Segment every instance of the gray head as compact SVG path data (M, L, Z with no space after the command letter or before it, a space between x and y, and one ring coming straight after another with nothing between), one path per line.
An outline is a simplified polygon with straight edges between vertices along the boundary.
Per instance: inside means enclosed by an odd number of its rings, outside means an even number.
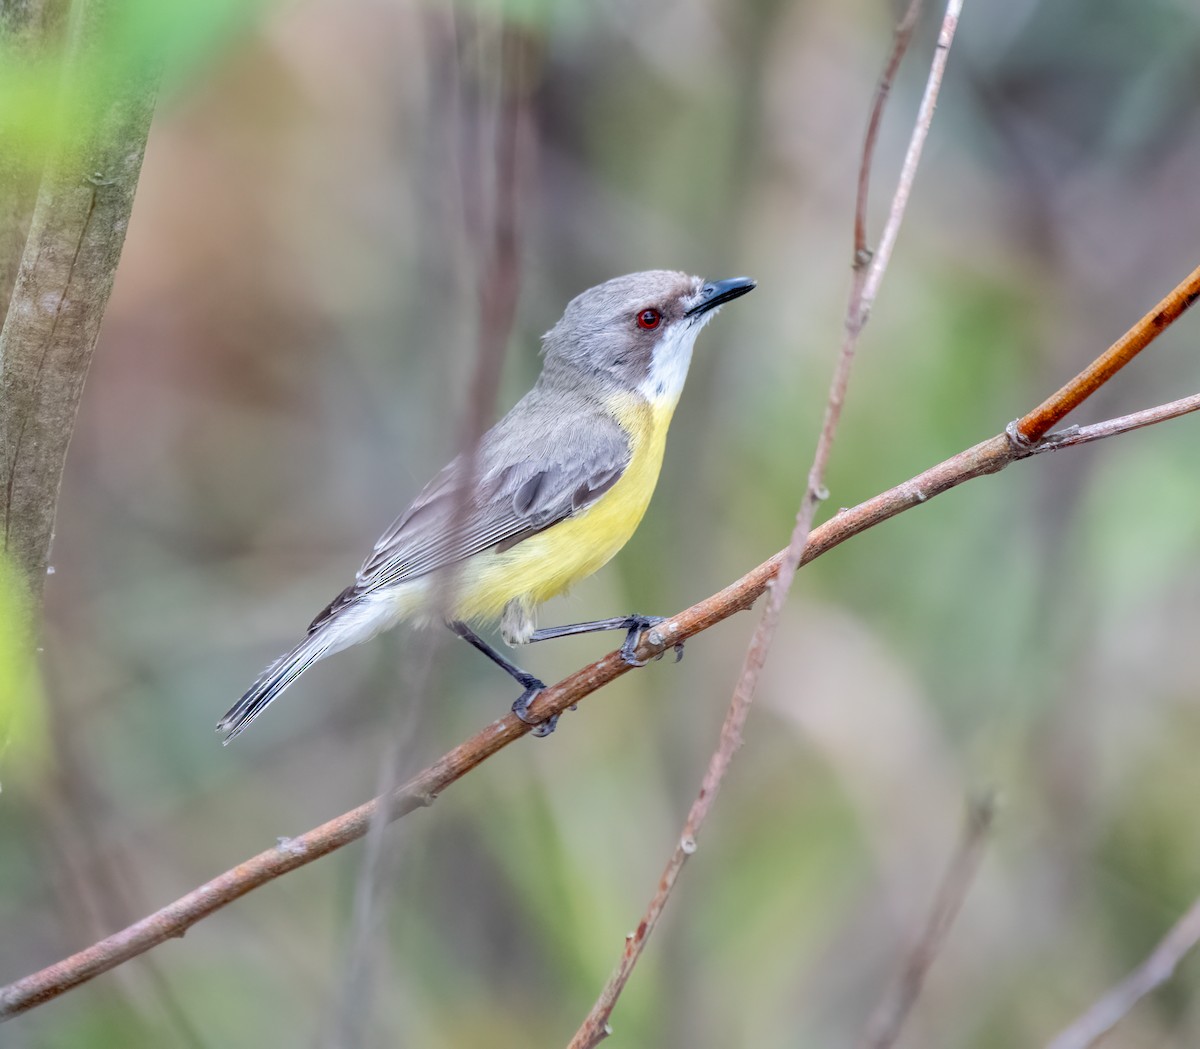
M570 302L558 323L544 336L545 376L583 373L624 389L638 391L649 400L678 400L685 379L695 338L721 305L752 290L756 283L748 277L712 282L677 271L652 270L615 278L581 293Z

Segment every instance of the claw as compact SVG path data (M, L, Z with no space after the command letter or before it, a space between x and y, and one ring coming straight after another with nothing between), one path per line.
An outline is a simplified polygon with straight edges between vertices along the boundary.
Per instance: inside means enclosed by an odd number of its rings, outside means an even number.
M634 654L641 636L645 631L665 621L665 617L655 616L632 615L627 618L626 623L628 632L620 650L621 658L631 667L642 667L647 664L647 660L639 660ZM662 653L658 653L655 659L661 658Z
M537 720L529 717L529 709L533 701L540 692L546 688L545 684L536 678L531 677L521 682L527 686L525 690L512 705L512 712L523 722L532 728L531 734L536 737L543 738L549 735L554 731L557 724L559 715L554 715L544 720Z

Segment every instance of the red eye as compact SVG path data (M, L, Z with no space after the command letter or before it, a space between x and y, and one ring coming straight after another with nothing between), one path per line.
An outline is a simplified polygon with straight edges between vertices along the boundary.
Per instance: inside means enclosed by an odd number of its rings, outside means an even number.
M650 308L639 313L637 317L637 323L639 327L645 330L654 330L659 326L662 320L662 314L656 309Z

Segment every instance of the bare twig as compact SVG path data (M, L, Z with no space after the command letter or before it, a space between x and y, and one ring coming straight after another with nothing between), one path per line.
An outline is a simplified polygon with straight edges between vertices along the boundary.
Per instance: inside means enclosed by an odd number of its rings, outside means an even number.
M908 8L894 29L892 50L876 88L867 128L859 171L854 224L854 258L856 268L864 268L869 260L866 226L870 176L873 168L873 158L882 116L896 74L907 50L922 6L922 0L910 0Z
M136 67L131 56L113 52L114 20L123 16L119 5L89 0L75 4L64 66L58 120L60 132L49 153L0 340L0 546L21 570L34 603L40 602L63 467L83 386L121 252L140 169L155 98L157 71Z
M1125 416L1086 426L1073 426L1046 437L1031 450L1036 454L1088 443L1138 429L1200 410L1200 393Z
M921 991L926 975L939 952L962 906L979 867L995 815L995 800L992 794L970 800L960 839L940 886L924 929L905 960L897 983L891 992L882 1000L870 1019L861 1045L862 1049L890 1049L895 1043L907 1018Z
M491 756L529 732L531 727L509 713L463 742L386 797L378 797L298 837L286 840L229 870L127 928L63 960L0 989L0 1022L56 997L171 938L182 937L190 927L253 890L361 838L380 809L389 823L433 802L439 794ZM847 540L974 478L998 472L1036 452L1018 447L1003 433L976 445L853 508L844 511L811 531L801 564L807 564ZM639 661L649 660L748 608L768 589L788 551L781 551L720 591L651 629L634 652ZM616 651L578 670L540 694L531 705L531 718L539 721L565 711L632 669Z
M1109 380L1144 349L1200 297L1200 265L1103 354L1040 405L1010 426L1009 431L1014 440L1030 443L1038 441L1072 410Z
M1121 1021L1141 999L1168 981L1181 961L1200 941L1200 899L1196 899L1188 910L1168 932L1141 965L1122 981L1109 990L1048 1044L1048 1049L1088 1049Z
M684 865L695 850L697 836L714 802L736 750L740 747L743 728L793 580L805 555L817 506L824 497L824 476L838 426L858 339L868 318L897 237L933 113L963 0L949 0L923 97L878 250L864 271L856 221L854 274L844 327L844 334L805 491L790 540L769 593L768 602L748 648L718 742L684 826L651 899L634 932L627 936L619 963L569 1044L569 1049L592 1049L610 1033L609 1018L660 917ZM883 82L887 84L907 45L908 32L899 31ZM874 141L873 129L868 132L861 164L865 167L871 163ZM905 18L916 15L913 4ZM867 181L860 175L860 192ZM876 110L883 104L877 95Z

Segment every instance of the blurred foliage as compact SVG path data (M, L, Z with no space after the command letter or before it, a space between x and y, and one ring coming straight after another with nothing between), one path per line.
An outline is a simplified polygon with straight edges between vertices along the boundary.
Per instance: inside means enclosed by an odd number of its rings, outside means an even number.
M0 791L13 785L14 780L31 780L44 768L49 755L46 716L38 670L28 642L32 633L22 585L5 560L0 556L0 622L6 625L0 632Z
M75 71L83 90L155 62L167 73L123 260L70 453L48 586L41 689L16 658L16 630L0 635L0 843L0 983L52 961L374 792L391 732L406 736L404 770L417 770L513 700L493 669L439 632L397 632L315 668L235 746L222 750L210 729L221 712L351 576L371 542L455 447L478 350L478 293L491 240L499 113L517 112L519 303L496 410L508 408L537 375L536 342L573 294L611 275L660 265L760 282L702 335L651 513L615 563L542 613L545 623L684 607L722 586L786 542L808 465L845 305L858 148L895 5L708 1L686 4L245 2L111 0L103 66ZM836 550L802 573L736 763L656 937L614 1017L615 1045L662 1048L852 1046L924 916L973 787L994 784L1004 798L992 849L901 1044L982 1048L1041 1043L1140 958L1200 890L1193 812L1200 741L1200 500L1192 418L976 480ZM855 503L996 432L1076 372L1197 263L1200 17L1189 5L1024 1L967 7L909 217L861 350L831 471L829 512ZM654 887L709 758L754 618L740 616L586 702L549 741L514 746L387 834L361 997L362 1046L560 1046L587 1010ZM336 1045L366 852L356 846L260 890L148 956L4 1027L5 1047ZM45 35L17 22L34 7L0 2L0 137L35 172L56 120L66 8L48 4ZM1082 422L1134 410L1196 390L1195 317L1189 316L1079 414ZM1199 968L1192 962L1122 1025L1111 1044L1183 1047L1200 1042ZM894 92L881 143L871 227L877 231L923 82L937 11L930 10ZM528 668L550 681L606 650L608 641L581 637L519 653ZM4 593L0 622L21 621Z
M104 0L70 5L63 0L10 0L0 6L0 142L4 142L7 162L24 160L31 171L39 170L42 156L54 144L63 120L85 126L99 120L94 107L106 105L110 84L144 78L145 70L160 69L166 73L166 91L186 90L219 51L255 26L268 0L176 0L168 5L148 0ZM80 51L73 46L80 34L95 26L96 45Z

